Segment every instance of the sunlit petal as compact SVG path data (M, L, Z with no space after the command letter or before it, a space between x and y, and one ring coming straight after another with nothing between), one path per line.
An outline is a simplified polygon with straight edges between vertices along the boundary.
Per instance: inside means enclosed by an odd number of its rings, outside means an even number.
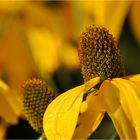
M102 108L101 107L99 93L98 93L99 91L92 93L94 94L89 95L86 102L87 102L88 109L87 107L87 109L84 113L80 114L78 121L78 122L73 138L80 139L85 139L89 137L92 133L93 132L94 132L100 123L104 115L104 109Z
M116 78L111 81L108 80L103 83L101 87L102 97L105 107L114 124L117 131L120 137L124 139L131 138L136 139L140 138L140 118L139 120L140 112L140 97L138 93L139 91L136 87L136 85L132 82L131 81L118 78Z
M127 79L133 81L140 82L140 74L135 74L137 75L132 75L124 77L124 79Z
M44 115L43 124L44 131L47 138L47 139L51 140L56 139L64 139L68 140L72 138L75 128L77 124L78 116L80 111L81 105L83 98L83 94L87 92L90 88L94 86L98 83L99 83L100 79L99 77L98 77L91 80L84 85L74 88L62 94L55 99L47 108ZM98 118L93 118L96 119ZM98 117L97 115L96 117Z
M100 92L97 90L88 96L86 101L85 101L81 104L82 110L80 113L81 113L79 117L78 122L73 138L76 139L74 138L78 139L83 138L81 139L85 138L88 138L92 132L94 132L96 128L97 128L101 121L104 115L104 106L102 104L100 96ZM98 82L99 84L100 79L101 78L98 77L94 78L89 81L85 84L85 89L86 91L90 89L96 85ZM86 106L85 108L82 106ZM86 108L88 109L85 109ZM86 111L83 111L84 110Z
M140 91L140 74L135 74L137 75L132 75L124 77L124 79L127 79L133 82L134 83L135 83L136 88ZM139 96L140 94L140 92L138 92Z
M67 140L71 139L77 122L80 107L83 97L83 91L84 85L77 87L66 92L57 97L48 107L44 115L44 120L43 125L45 134L48 140L61 139Z

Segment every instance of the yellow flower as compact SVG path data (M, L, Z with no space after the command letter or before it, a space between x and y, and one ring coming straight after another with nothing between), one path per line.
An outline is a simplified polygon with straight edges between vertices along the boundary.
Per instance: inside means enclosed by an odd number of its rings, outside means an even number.
M15 63L21 62L15 65L13 66L13 61L12 63L13 57L10 60L5 58L11 55L7 55L1 55L0 66L3 62L7 67L3 71L6 69L8 74L13 72L14 67L17 65L21 68L24 64L25 67L18 71L14 70L17 73L19 73L24 76L21 81L25 80L35 73L36 73L44 78L48 77L52 74L62 65L63 65L69 68L75 68L79 67L77 52L76 48L70 42L67 35L63 33L63 36L59 30L61 29L65 21L64 20L60 20L57 18L62 16L60 12L54 11L47 5L45 5L45 2L34 2L28 1L20 2L22 1L17 2L13 1L0 1L0 13L2 13L0 20L2 24L2 35L4 35L1 42L0 41L1 46L6 46L6 48L0 48L1 52L4 53L7 51L10 53L14 53L12 56L20 58L14 61ZM73 56L74 62L72 63L66 55L67 54ZM22 61L22 55L24 56L26 65L24 63L24 58ZM10 64L7 64L7 59ZM12 64L12 68L7 69L11 66ZM14 37L12 35L14 31ZM16 83L18 85L22 83ZM6 49L8 47L9 51ZM14 50L16 48L18 51ZM12 71L9 72L9 69ZM11 51L11 49L15 51ZM64 31L65 33L65 28Z
M140 1L73 1L72 4L72 9L76 14L74 15L75 19L75 26L77 26L73 29L77 30L74 32L79 34L77 34L78 36L81 32L82 27L92 24L97 24L102 25L108 28L113 34L116 39L119 39L123 27L127 16L128 16L128 22L130 23L130 27L134 36L137 40L140 45L140 31L139 27L140 21L139 14L138 14L140 11Z
M139 88L140 82L140 75L136 75L134 76L130 76L126 78L115 78L111 80L107 80L103 82L99 90L90 95L87 100L88 108L85 112L81 111L82 105L83 94L86 93L85 88L89 89L92 84L93 88L94 84L99 82L99 78L95 78L83 85L79 87L72 89L61 95L50 104L45 113L44 118L44 129L47 139L67 139L76 138L88 138L93 131L97 128L103 117L105 111L108 113L112 120L118 133L121 138L137 139L140 138L140 122L139 118L140 112L140 98L139 100L140 92ZM83 112L79 117L78 119L79 112ZM89 83L93 83L90 85Z
M123 26L124 24L124 22L129 11L132 3L130 2L132 1L73 1L72 3L73 9L77 14L74 15L76 20L76 25L78 33L78 36L81 31L82 27L92 24L97 24L102 25L106 27L112 32L115 37L115 38L119 39L120 34ZM79 15L81 15L82 19L83 20L80 20Z
M0 139L3 139L5 135L7 127L10 125L8 124L17 124L18 122L18 118L21 113L21 106L14 93L14 91L13 91L9 88L7 84L5 84L1 79L0 81L0 100L1 98L0 105Z
M132 76L124 77L124 71L120 54L113 36L103 27L93 25L89 27L83 32L80 38L80 46L78 49L82 72L85 84L79 86L67 91L56 98L47 108L44 115L43 124L44 131L46 136L48 140L58 139L59 140L81 139L85 139L89 137L96 129L100 123L103 117L105 112L107 112L111 119L121 139L140 139L140 122L139 118L140 114L140 74Z

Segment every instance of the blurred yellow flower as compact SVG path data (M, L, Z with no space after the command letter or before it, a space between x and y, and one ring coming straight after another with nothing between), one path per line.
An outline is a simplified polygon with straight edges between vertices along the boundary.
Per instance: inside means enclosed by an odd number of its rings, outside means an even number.
M0 93L1 98L0 107L0 115L4 121L8 122L10 124L14 124L18 123L18 118L22 113L22 99L23 95L21 92L21 88L22 82L26 80L28 78L33 74L33 64L29 55L27 48L24 48L25 43L24 45L22 42L20 37L20 33L15 29L18 27L16 23L8 25L7 26L7 27L3 33L1 35L0 46L0 77L6 81L5 85L4 83L2 84L6 86L2 86L3 92ZM14 33L14 37L13 35Z
M8 87L9 86L4 83L4 82L0 80L0 100L1 98L0 105L0 139L4 138L6 132L6 128L7 128L9 124L17 124L18 122L18 118L21 113L21 107L22 109L21 105L15 95L16 94L13 94L14 91Z
M22 98L22 94L19 94L22 82L36 74L43 77L43 78L47 78L57 70L60 66L64 66L72 69L79 67L79 66L76 48L72 42L72 41L76 42L76 39L79 35L81 31L83 26L88 25L92 23L103 25L109 29L114 35L118 39L120 35L125 19L129 12L130 21L134 34L138 41L140 40L139 23L140 22L138 17L139 9L140 2L122 1L87 1L89 2L83 1L69 1L61 2L57 8L53 8L46 2L18 1L20 2L12 1L4 1L4 0L0 2L0 23L1 27L0 38L0 77L6 76L6 81L11 91L11 99L13 99L15 103L11 103L8 98L4 96L5 97L4 104L6 104L5 108L16 108L16 106L20 106L18 110L21 114ZM100 121L95 121L96 115L101 119L104 116L98 110L94 117L93 115L92 117L95 122L94 127L94 130L98 125ZM81 112L87 109L90 113L91 108L84 101L84 105L80 108ZM4 111L9 109L5 109L1 113L6 120L10 119L12 124L11 118L6 116ZM82 121L86 121L85 117Z
M38 74L45 78L49 76L55 71L62 65L63 65L69 68L75 68L79 67L77 52L74 45L70 43L70 42L68 38L65 33L65 28L63 34L60 32L60 28L61 30L63 24L65 24L65 22L63 19L62 21L58 19L58 14L61 20L62 14L60 11L56 13L50 8L46 4L46 7L43 2L30 2L32 1L20 2L9 1L5 2L3 1L1 2L0 3L0 12L2 13L3 17L1 20L4 25L1 27L4 27L3 32L5 33L9 28L9 36L11 36L11 30L9 26L16 24L14 28L14 32L19 34L17 35L13 33L14 34L13 38L15 38L19 41L15 45L17 48L20 43L22 43L25 45L21 45L28 49L28 53L31 55L28 61L27 62L33 61L31 62L34 64L30 64L33 69L32 71L38 72ZM73 56L72 59L75 61L68 61L71 59L67 57L66 58L66 54L69 54L70 57ZM8 36L7 40L10 39ZM23 53L25 52L20 51ZM8 6L9 8L6 7ZM14 56L17 57L19 56ZM35 63L35 68L34 66Z
M11 1L0 1L0 11L4 17L0 20L8 21L8 17L12 18L15 23L19 26L16 30L20 30L19 27L20 27L22 31L27 36L26 41L23 35L21 38L23 38L22 42L27 43L29 48L32 55L33 60L36 65L36 70L40 70L39 71L44 78L48 72L48 75L56 70L61 65L71 68L78 67L78 60L76 50L73 45L69 40L72 39L76 40L75 37L80 34L83 26L91 24L98 24L102 25L106 27L113 33L116 38L119 38L123 24L128 13L130 10L130 19L133 23L132 22L132 26L136 35L140 31L134 28L139 27L134 25L138 23L139 18L137 18L138 9L139 2L123 1L85 1L61 2L58 4L58 8L52 8L49 4L49 2L45 2L17 1L19 2ZM69 53L69 56L73 55L72 59L74 59L73 64L69 57L65 55ZM139 34L135 36L138 38Z
M24 81L35 73L33 70L34 69L34 65L28 49L25 47L26 45L21 37L21 31L17 22L11 18L6 17L7 21L3 20L1 21L1 25L0 46L0 78L5 81L4 82L0 81L0 89L1 87L0 94L1 98L0 107L0 117L4 123L0 124L2 130L0 130L1 134L1 135L5 136L4 133L6 132L6 128L10 125L17 124L19 116L22 114L22 98L23 96L21 92L21 86L23 82ZM5 127L5 123L6 121L6 125Z
M116 39L119 39L120 34L126 18L128 16L131 28L134 35L134 36L140 45L140 31L139 27L140 21L139 14L138 14L140 11L140 1L79 1L75 2L74 0L73 5L74 8L73 9L79 14L75 14L75 19L77 22L75 23L78 31L80 34L82 27L92 24L95 24L102 25L108 28L113 34ZM78 16L81 15L81 17Z
M63 40L56 32L57 29L52 29L58 26L53 27L53 22L56 23L53 19L54 14L41 3L43 2L33 2L29 1L25 2L5 1L0 1L0 23L1 27L0 38L0 78L4 80L9 88L6 94L1 94L1 99L3 99L0 104L1 104L0 111L0 117L10 124L14 124L18 122L18 118L22 113L22 101L23 95L21 91L21 86L24 81L29 78L36 75L41 76L44 78L48 78L53 72L57 70L60 65L64 65L67 67L71 68L79 66L76 48L70 45L69 41L64 41L64 44L62 44ZM69 58L64 54L69 54L74 60L74 62L69 61Z
M103 25L109 29L113 33L116 38L119 38L124 21L127 15L132 4L132 2L128 1L91 1L85 2L87 1L60 2L57 8L52 8L49 4L49 2L35 2L27 1L21 2L9 1L0 1L0 12L5 16L1 20L8 22L9 18L13 19L9 22L14 22L19 25L15 29L21 32L21 36L16 40L20 39L20 41L26 44L30 50L30 52L32 55L31 61L33 61L36 67L34 71L38 71L41 76L46 78L46 75L49 75L58 69L62 65L67 66L65 67L72 68L79 67L78 59L76 50L70 39L76 40L77 35L81 32L83 26L88 25L92 23ZM73 61L69 61L72 57Z
M87 100L82 102L84 95L89 89L93 89L99 82L99 78L94 78L83 85L72 89L64 93L55 99L48 107L44 115L44 131L47 139L51 140L60 139L64 139L69 140L73 138L76 139L85 139L89 137L92 132L94 132L97 127L101 121L103 117L105 112L107 112L112 120L117 131L121 139L140 139L140 122L139 118L140 114L140 87L139 89L140 83L140 75L135 75L121 78L115 78L107 80L103 82L98 90L95 89L95 91L87 97ZM86 101L88 107L83 111L81 111L81 107L85 106Z
M75 14L76 18L75 20L77 21L76 24L77 29L79 34L76 35L78 35L81 33L82 27L88 26L92 24L102 25L102 26L106 27L112 32L115 37L116 38L118 39L120 35L124 22L129 11L131 5L131 1L73 1L74 8L73 8L77 14ZM80 18L79 16L80 14Z

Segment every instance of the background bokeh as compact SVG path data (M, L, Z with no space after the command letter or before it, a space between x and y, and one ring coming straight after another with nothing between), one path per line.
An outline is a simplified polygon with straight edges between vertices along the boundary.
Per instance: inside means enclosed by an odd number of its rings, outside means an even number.
M57 92L62 93L67 90L83 83L77 52L78 41L81 33L84 28L92 24L105 26L114 36L118 42L125 65L126 75L136 74L140 73L140 15L139 17L140 9L140 1L63 1L9 1L1 0L0 3L0 139L37 139L39 136L30 126L24 117L22 104L23 92L22 84L28 79L35 77L41 78L47 82L49 86L55 89ZM89 138L105 138L107 139L118 138L113 125L107 114L94 134Z

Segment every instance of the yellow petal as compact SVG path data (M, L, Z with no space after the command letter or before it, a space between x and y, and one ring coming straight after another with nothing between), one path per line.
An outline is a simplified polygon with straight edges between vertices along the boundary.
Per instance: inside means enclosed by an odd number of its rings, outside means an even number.
M100 95L99 91L95 91L94 93L90 94L84 102L82 102L80 110L80 114L81 113L78 119L77 128L76 126L75 132L73 136L74 139L85 139L89 137L96 129L100 123L103 118L104 114L104 106L102 105L102 101L100 99ZM88 90L95 86L98 82L99 84L100 78L98 77L96 77L87 82L85 85L84 93Z
M100 82L100 78L99 77L95 77L97 78L94 78L85 83L85 87L83 91L85 93L90 89L91 89ZM82 102L80 109L80 113L84 113L88 108L88 101L89 100L86 100ZM97 93L94 93L93 97L90 96L93 96L92 95L92 94L89 96L87 96L88 98L87 99L90 97L92 98L93 98L93 99L94 101L94 96L96 99L95 99L94 103L95 101L97 104L98 101L96 100L101 98L97 98L95 96L95 95L99 95L97 94L100 92L95 92ZM102 109L99 109L99 105L97 110L100 110ZM93 93L95 90L94 88L94 90ZM98 97L100 96L98 96L96 96Z
M34 28L32 28L28 30L28 37L30 45L30 48L34 59L38 69L39 69L39 71L43 77L47 76L49 76L45 74L49 74L55 71L58 67L60 62L58 61L60 60L59 56L59 52L61 48L60 45L61 44L59 39L47 29L46 28L40 29Z
M100 105L100 97L97 95L95 95L99 93L94 93L90 95L89 94L87 101L88 108L87 109L84 113L80 114L78 121L78 122L73 138L76 139L85 139L89 137L96 129L100 123L103 118L104 114L104 111L99 107ZM85 102L84 103L85 105Z
M7 85L1 81L0 82L0 116L6 121L10 123L14 123L13 124L17 123L18 119L19 114L20 116L21 107L18 106L18 102L17 101L12 94L11 94Z
M61 139L65 140L69 140L71 139L74 132L75 126L76 126L79 113L80 106L83 98L83 91L84 85L77 87L70 90L62 94L55 99L48 107L45 112L43 122L43 126L45 134L48 140L61 140Z
M140 74L135 74L137 75L132 75L124 77L124 79L127 79L133 82L134 83L135 83L137 89L140 91ZM140 93L139 92L139 94L140 94Z
M85 112L88 108L88 103L86 99L85 101L83 101L80 108L80 112L81 114Z
M103 25L110 30L110 31L115 37L116 38L118 39L120 35L123 25L124 22L129 11L131 5L131 1L103 1L104 5L104 12L105 20Z
M127 79L132 81L136 81L140 82L140 74L135 74L137 75L132 75L124 77L124 79Z
M84 85L74 88L62 94L55 99L47 108L44 115L43 124L44 131L46 136L48 140L61 139L68 140L72 138L77 122L78 117L82 101L83 97L83 94L93 86L95 86L100 80L98 77L91 80Z
M80 25L82 24L81 30L83 26L86 26L91 24L95 24L104 26L109 29L110 32L118 39L122 29L123 25L123 24L128 13L131 5L131 1L84 1L80 2L78 1L74 6L75 6L78 8L75 10L80 9L81 11L80 16L81 14L84 18L83 23L81 19L80 21L78 16L77 20L78 18ZM79 17L79 14L78 15Z
M85 86L84 93L96 85L100 82L100 78L99 77L95 77L97 78L94 78L85 83Z
M132 2L134 3L132 4L129 16L130 21L130 25L133 32L131 32L135 35L134 36L137 40L140 45L140 25L139 27L140 23L140 20L138 12L139 14L140 12L140 1L134 1L136 2Z
M133 82L119 78L116 78L111 81L107 80L103 83L100 89L102 93L102 99L104 103L104 105L108 113L111 118L118 133L121 139L139 139L140 137L140 118L139 120L140 112L140 97L139 95L140 91Z

